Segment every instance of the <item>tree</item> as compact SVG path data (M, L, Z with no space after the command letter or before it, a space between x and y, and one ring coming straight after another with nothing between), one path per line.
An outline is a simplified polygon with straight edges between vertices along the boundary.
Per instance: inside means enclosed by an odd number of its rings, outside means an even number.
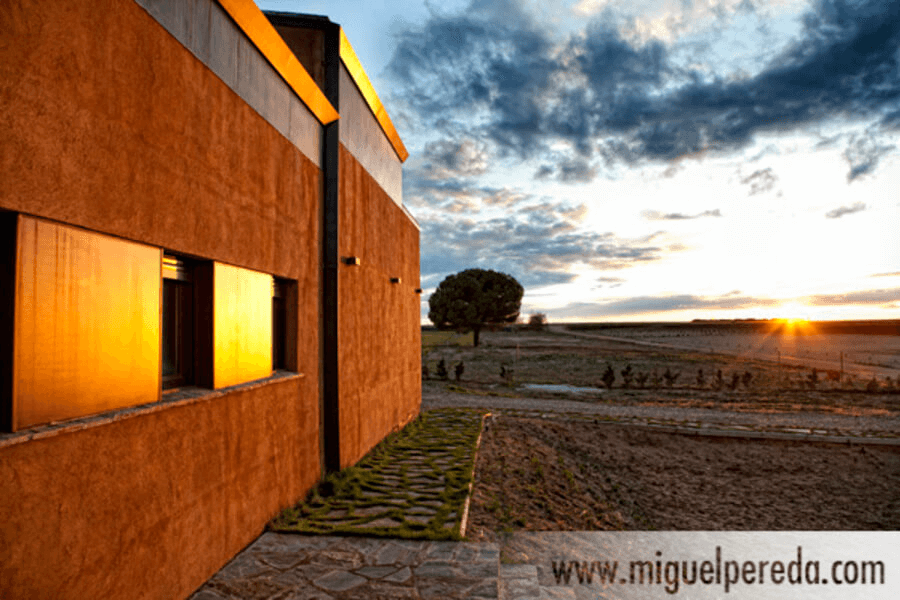
M533 330L543 330L547 323L547 319L546 314L542 313L536 313L529 316L528 327Z
M524 289L512 276L491 270L475 269L468 269L444 279L429 299L429 319L440 329L454 329L474 332L473 346L478 346L480 330L486 326L513 323L518 319Z

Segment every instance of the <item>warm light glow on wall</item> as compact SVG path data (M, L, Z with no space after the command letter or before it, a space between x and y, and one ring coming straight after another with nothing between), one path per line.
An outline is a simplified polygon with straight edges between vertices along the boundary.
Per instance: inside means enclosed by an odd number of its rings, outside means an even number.
M272 372L272 298L273 280L271 275L220 263L214 263L214 294L213 301L214 323L214 388L221 388L269 376Z
M160 393L160 273L161 251L156 248L33 218L21 217L19 224L17 255L13 392L13 429L102 412L107 410L157 401Z

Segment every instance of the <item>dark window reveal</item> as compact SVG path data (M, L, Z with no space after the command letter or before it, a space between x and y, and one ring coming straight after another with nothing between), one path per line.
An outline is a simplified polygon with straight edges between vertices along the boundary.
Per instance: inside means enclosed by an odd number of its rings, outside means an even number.
M193 383L194 294L193 275L190 265L183 259L170 255L163 256L162 359L162 388L167 389Z
M286 297L287 295L286 284L278 279L273 278L272 309L272 369L286 369L285 337L286 329Z

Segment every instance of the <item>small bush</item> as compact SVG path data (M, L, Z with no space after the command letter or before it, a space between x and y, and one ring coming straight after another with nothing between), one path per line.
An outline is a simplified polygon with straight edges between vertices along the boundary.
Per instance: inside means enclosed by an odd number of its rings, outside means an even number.
M713 389L717 391L721 390L725 386L724 377L721 369L718 369L716 375L716 376L712 384Z
M505 364L501 364L500 369L500 376L508 386L512 383L514 375L514 371Z
M615 374L611 366L608 363L601 379L607 389L611 389L615 379Z
M632 368L629 363L620 373L623 379L623 387L628 388L633 380L634 376Z
M678 372L672 373L670 369L667 367L665 372L663 373L663 377L665 381L667 387L672 387L680 375L680 371Z
M872 376L874 377L867 383L866 388L867 392L873 393L878 391L879 387L879 384L876 376Z
M635 379L639 387L643 389L649 377L649 373L641 372L635 375Z
M810 389L815 389L819 381L818 374L818 370L815 368L813 368L812 371L808 377L807 384Z

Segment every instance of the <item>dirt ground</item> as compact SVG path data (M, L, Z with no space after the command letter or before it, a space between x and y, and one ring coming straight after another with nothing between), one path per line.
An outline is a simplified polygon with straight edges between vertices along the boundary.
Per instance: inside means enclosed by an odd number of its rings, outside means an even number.
M814 442L695 436L661 432L641 427L559 419L537 419L502 416L490 420L479 451L467 538L486 541L505 531L584 530L900 530L900 446L830 444Z
M422 364L427 369L426 380L436 380L442 360L449 380L454 381L457 366L463 364L461 383L466 389L477 391L500 391L526 383L549 384L561 383L607 389L604 377L608 367L613 374L611 390L636 393L640 390L669 393L687 390L691 392L745 392L761 395L794 391L853 395L855 405L860 393L900 391L900 369L886 366L900 362L899 336L857 336L856 347L859 353L889 355L878 368L848 362L843 373L834 364L815 358L827 352L809 350L810 358L786 362L786 358L749 353L745 349L753 344L754 335L736 333L718 336L731 341L713 352L692 347L692 338L684 331L678 339L679 347L638 340L635 334L628 338L595 337L588 333L555 327L545 331L483 332L480 347L451 344L423 348ZM815 337L823 348L839 348L842 336L820 336ZM516 389L513 393L522 394L524 390ZM823 363L836 368L822 368Z
M467 538L491 539L503 531L582 530L900 530L900 446L701 436L664 432L641 426L557 415L543 418L502 413L489 421L478 456ZM756 343L752 335L724 330L733 351L694 348L690 328L678 329L680 349L654 343L667 341L632 329L631 336L652 340L650 344L595 337L555 327L542 332L519 330L483 333L480 348L453 343L423 348L423 364L428 366L427 384L459 398L475 395L523 399L531 407L537 402L551 415L554 398L617 406L683 408L793 415L800 421L812 414L895 420L900 413L900 370L893 368L899 354L897 336L865 336L853 338L855 352L883 356L876 371L846 369L843 373L813 368L815 364L789 363L744 351ZM815 361L848 343L832 335L804 339ZM526 390L525 383L589 386L596 391L575 395ZM447 381L435 376L438 361L443 360L448 372ZM615 376L609 383L603 380L607 370ZM455 366L465 365L457 382Z

